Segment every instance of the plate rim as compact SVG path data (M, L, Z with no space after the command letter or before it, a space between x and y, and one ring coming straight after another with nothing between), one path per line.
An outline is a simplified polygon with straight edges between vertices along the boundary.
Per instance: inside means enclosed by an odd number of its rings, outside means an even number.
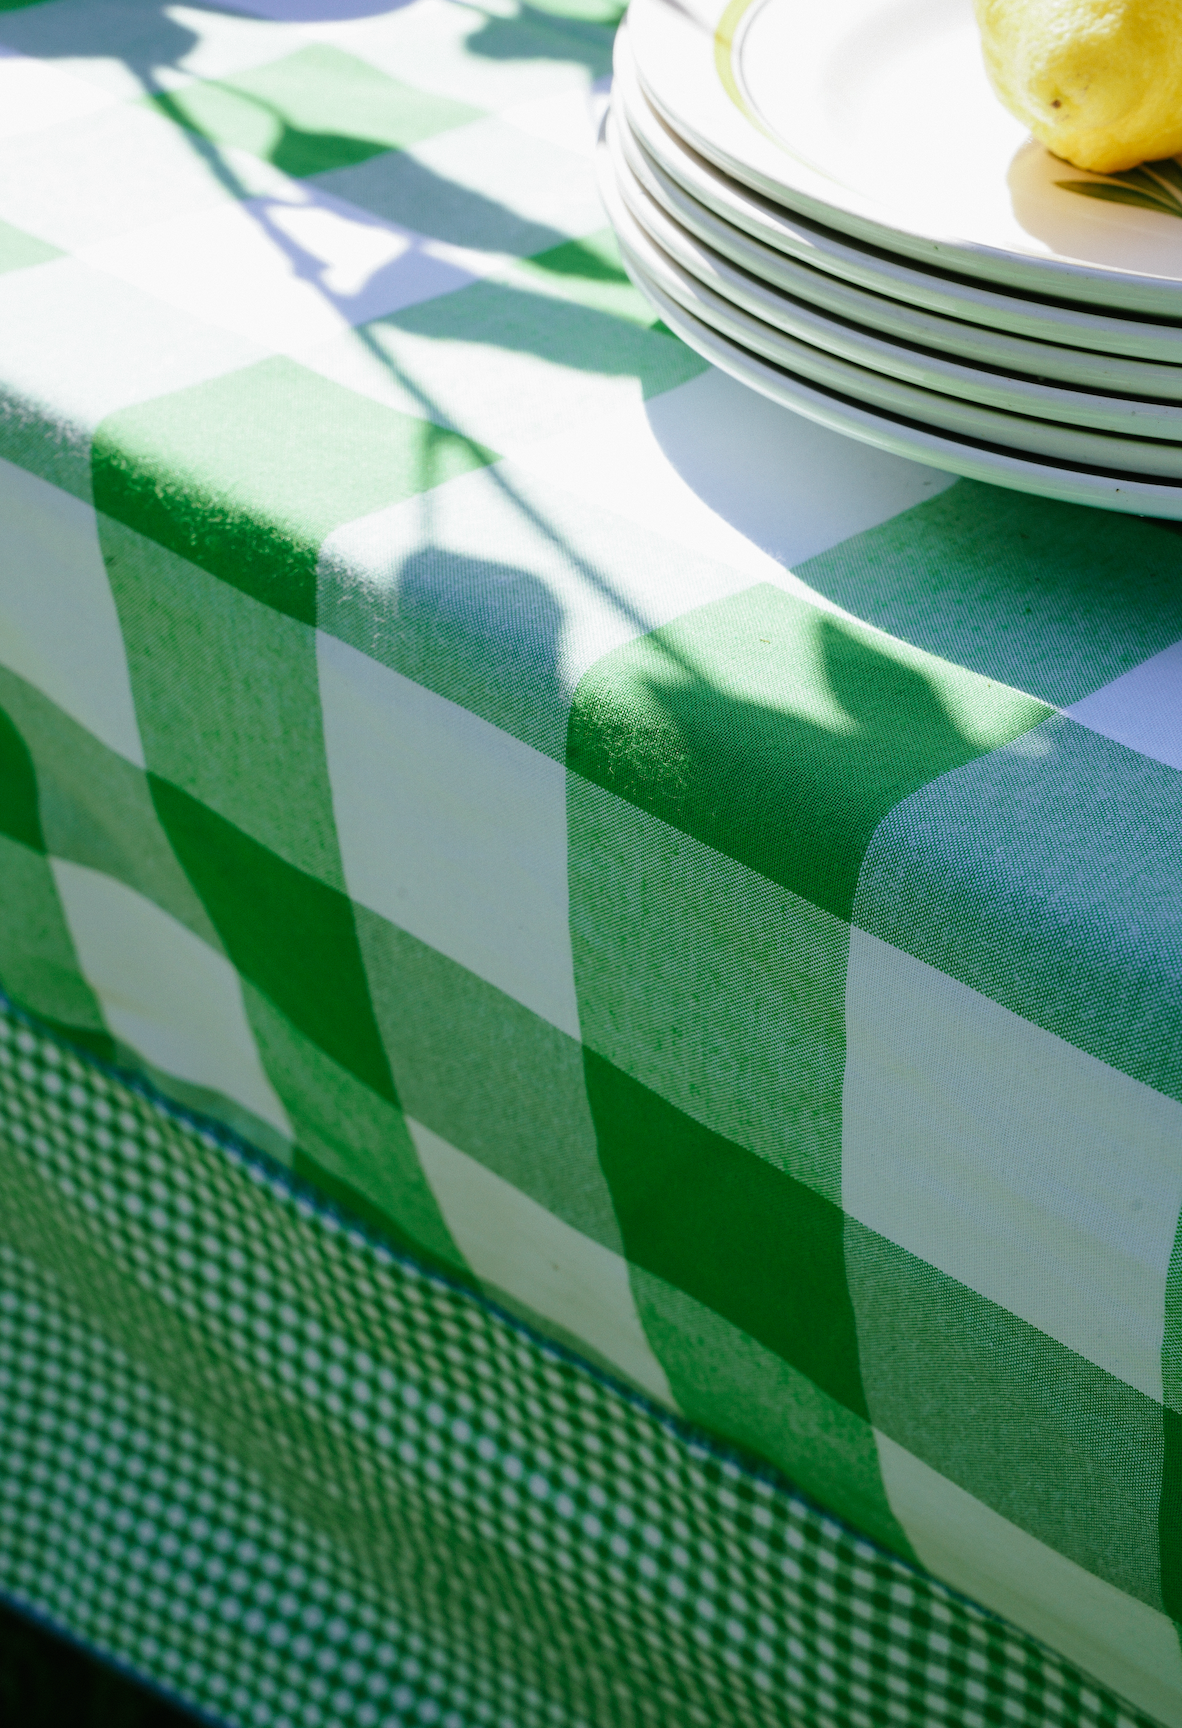
M927 305L944 316L1065 346L1167 365L1182 365L1182 326L1006 293L1000 286L959 280L954 274L937 271L907 260L877 259L846 235L834 235L832 245L823 226L784 208L768 210L747 201L762 196L699 156L655 110L641 86L625 24L616 35L614 94L619 87L632 131L658 166L680 189L683 195L729 228L837 278L855 282L884 297ZM821 231L814 258L806 255L806 245L776 245L776 230L798 229L801 222Z
M1182 364L1145 360L1059 344L954 318L884 295L781 254L699 204L652 160L632 132L623 111L613 106L627 168L645 201L691 240L743 276L756 280L771 292L829 309L828 291L856 297L864 316L860 320L853 308L837 315L872 330L884 330L897 341L946 353L980 366L1037 378L1060 378L1065 385L1130 399L1182 405ZM1089 361L1098 369L1081 384L1079 369ZM915 317L940 327L934 331L912 322ZM983 355L972 352L979 341L990 350ZM1013 345L1005 356L993 345ZM776 275L781 261L787 277Z
M756 192L818 223L886 251L1038 295L1047 294L1053 282L1055 297L1182 321L1182 278L1167 278L1053 257L1040 258L941 232L906 229L887 219L875 200L854 192L837 204L824 193L823 176L774 140L750 111L730 64L734 41L745 16L754 9L784 0L694 0L706 15L703 20L678 0L631 0L627 16L639 82L659 116L700 155ZM678 101L678 78L670 70L688 49L695 56L693 96L702 103L705 128ZM793 178L784 178L790 164Z
M969 394L963 399L1041 420L1058 421L1065 426L1132 437L1142 436L1169 444L1182 444L1182 394L1173 402L1123 392L1046 381L1011 367L994 366L951 349L946 355L899 337L859 326L854 319L802 304L803 322L814 321L819 327L816 339L775 320L775 304L793 305L789 292L739 266L684 229L653 199L635 174L619 135L622 123L614 111L608 117L604 144L623 206L646 238L703 287L789 338L824 349L871 370L949 396L960 396L963 390L996 391L1002 397L1009 381L1015 382L1027 405L1020 406ZM1145 409L1146 431L1105 423L1103 413L1109 403L1113 411L1127 410L1127 418L1136 418L1138 408ZM916 376L868 358L871 343L888 351L882 360L895 359ZM633 185L646 208L638 211L628 193ZM1076 404L1094 418L1076 419L1069 412ZM745 304L743 276L751 280L751 304ZM663 224L671 231L664 239L648 222ZM1172 435L1153 423L1157 419L1177 427ZM694 250L706 255L697 269L692 257ZM945 368L967 375L959 380L946 374ZM830 331L836 339L832 347L821 337ZM701 272L712 270L717 260L717 280ZM685 255L673 249L684 237ZM847 325L852 333L848 340L842 335ZM1175 386L1182 392L1182 375Z
M1176 485L1135 474L1103 474L1067 464L1020 457L944 433L932 432L863 405L847 403L822 387L802 381L731 344L645 284L642 274L629 259L625 266L636 287L654 305L673 332L704 359L735 378L737 382L830 429L919 464L975 480L1061 501L1123 513L1182 521L1182 482Z
M801 352L798 366L810 382L895 416L999 448L1019 449L1054 462L1075 461L1079 467L1133 472L1146 470L1124 470L1118 453L1124 444L1154 446L1167 470L1156 477L1182 485L1182 449L1180 445L1113 432L1093 431L986 405L901 380L778 331L697 282L666 255L625 210L613 212L608 208L620 246L650 277L655 269L671 280L661 290L700 321L744 348L743 330L752 338L748 351L782 371L795 372L799 368L781 354L787 344ZM850 374L847 388L835 380L826 383L809 375L811 369ZM637 237L656 258L648 262L636 257ZM1061 446L1058 452L1045 447L1056 439ZM1078 448L1090 441L1095 447L1091 452ZM1078 455L1069 453L1074 443Z

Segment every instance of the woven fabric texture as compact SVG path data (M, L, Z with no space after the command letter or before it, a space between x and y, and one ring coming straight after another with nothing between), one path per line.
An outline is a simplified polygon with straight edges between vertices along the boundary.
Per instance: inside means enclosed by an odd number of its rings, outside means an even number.
M0 1258L0 1430L6 1464L0 1491L0 1588L221 1721L281 1728L412 1723L519 1728L635 1724L881 1724L1151 1726L1061 1659L872 1544L766 1471L751 1468L537 1339L486 1302L400 1258L262 1158L73 1051L0 1003L0 1162L6 1199Z
M799 422L709 369L659 326L622 274L594 192L593 143L611 64L610 0L243 0L233 9L160 0L0 2L0 985L43 1024L236 1134L407 1252L690 1421L763 1458L870 1539L997 1612L1160 1722L1182 1726L1182 1259L1182 845L1182 540L1162 527L956 482ZM127 1359L150 1381L188 1347L137 1329ZM260 1343L252 1417L274 1362Z

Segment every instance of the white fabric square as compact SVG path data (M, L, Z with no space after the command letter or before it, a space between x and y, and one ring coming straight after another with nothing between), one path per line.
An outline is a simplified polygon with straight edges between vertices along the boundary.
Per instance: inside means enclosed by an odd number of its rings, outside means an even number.
M97 111L116 100L113 95L46 62L0 45L0 139L43 130Z
M565 771L559 764L465 710L320 631L318 645L324 737L345 880L350 896L501 990L575 1039L580 1037L568 919Z
M83 497L91 496L91 436L104 416L131 404L202 382L257 361L270 351L184 314L69 257L0 275L0 327L5 333L4 378L7 399L25 404L31 416L51 423L58 437L57 448L46 438L45 452L66 485Z
M501 111L500 120L543 142L580 157L593 158L600 124L608 102L608 91L594 88L578 88L561 90L514 105Z
M142 768L144 759L133 703L124 643L99 544L94 510L65 492L0 459L0 653L0 663L35 687L113 750Z
M158 906L111 877L90 868L54 859L51 865L82 972L98 997L109 1031L160 1071L230 1098L291 1140L294 1136L285 1112L263 1069L245 1011L239 978L230 962Z
M272 188L276 171L240 150L214 149L144 106L120 102L55 127L51 140L41 131L0 142L0 217L70 252L141 227L194 214L198 210Z
M183 311L273 349L291 353L325 342L360 323L464 285L491 262L485 256L416 235L366 213L311 186L287 180L277 195L227 204L79 249L84 260Z
M1166 1279L1182 1200L1182 1106L857 927L851 933L846 999L847 1055L843 1106L842 1205L859 1221L1160 1403Z
M922 1564L942 1580L1039 1639L1159 1721L1177 1728L1182 1722L1182 1661L1177 1630L1170 1619L1087 1571L1005 1519L881 1433L875 1433L883 1481L890 1504Z
M631 395L598 421L569 421L558 434L512 448L514 459L538 478L593 502L610 499L613 512L692 550L749 572L751 579L784 582L784 567L799 563L938 494L954 483L953 477L844 438L761 397L714 368L645 402ZM817 603L833 609L825 597L813 595Z
M635 1384L667 1406L676 1407L666 1374L648 1344L632 1295L627 1264L620 1256L574 1229L500 1177L411 1118L406 1119L425 1174L454 1239L472 1270L493 1292L500 1291L596 1351Z
M7 391L43 405L54 417L91 433L104 416L131 404L182 389L256 362L271 352L271 348L220 331L69 257L0 276L0 317L12 339L5 352L5 383ZM71 332L72 340L63 341L63 331Z
M1182 642L1175 643L1094 692L1065 711L1068 716L1088 728L1171 767L1182 769Z

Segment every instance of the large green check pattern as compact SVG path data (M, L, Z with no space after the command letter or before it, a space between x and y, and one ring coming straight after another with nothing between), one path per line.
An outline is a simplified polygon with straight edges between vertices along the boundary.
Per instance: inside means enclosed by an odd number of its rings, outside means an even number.
M611 18L592 0L417 0L393 10L315 0L243 0L237 11L145 0L0 5L0 985L70 1040L215 1118L383 1232L675 1411L766 1458L868 1535L1032 1633L1159 1720L1182 1724L1182 1314L1176 1241L1182 1198L1182 543L1162 526L998 493L839 441L714 374L658 325L622 275L594 192L593 131L610 64Z

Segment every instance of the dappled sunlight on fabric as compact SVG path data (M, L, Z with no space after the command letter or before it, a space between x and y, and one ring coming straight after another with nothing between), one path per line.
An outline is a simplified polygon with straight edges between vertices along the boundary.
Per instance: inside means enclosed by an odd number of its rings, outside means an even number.
M220 204L207 212L79 250L81 257L207 322L217 323L276 349L295 353L354 327L357 322L466 284L474 275L421 238L357 216L355 212L310 193L303 202L244 200Z
M947 677L930 657L764 583L683 616L599 661L579 686L570 716L567 766L844 919L850 916L861 860L879 821L912 791L1039 723L1048 709L1028 697L949 667Z
M91 245L86 258L170 304L316 366L326 340L341 339L364 357L362 392L389 401L380 378L389 378L399 409L434 427L455 423L455 405L439 399L431 363L409 366L397 338L401 333L442 348L427 307L419 318L409 310L424 299L446 308L449 288L477 290L477 277L495 275L480 291L499 299L499 313L480 330L485 346L536 357L562 374L600 376L661 390L686 375L662 366L685 352L667 335L654 336L649 316L604 248L531 216L544 187L519 211L444 172L450 128L478 126L447 97L448 124L415 154L344 120L331 121L332 101L319 94L316 126L286 106L284 75L256 41L259 25L212 14L217 45L204 43L200 8L148 7L123 71L220 185L228 200L198 214ZM491 146L581 160L565 149L605 96L615 4L574 0L583 25L556 30L551 20L573 9L527 5L480 13L463 51L493 60L571 60L596 87L524 102L520 127L489 120ZM541 682L568 688L563 599L529 570L494 570L439 541L435 525L436 445L455 435L443 431L415 445L418 549L394 581L400 613L443 603L421 586L423 570L463 562L496 611L498 594L529 618ZM505 506L631 632L649 623L594 556L588 556L554 520L544 488L523 485L500 462L486 470L486 481ZM385 77L336 47L307 49L282 23L332 25L364 21L392 7L321 7L316 0L264 0L243 10L279 22L278 56L327 55L361 68L363 80ZM650 348L608 360L623 319ZM61 43L60 57L78 55L77 43ZM196 67L211 84L185 82ZM410 226L396 219L401 208L414 213Z

